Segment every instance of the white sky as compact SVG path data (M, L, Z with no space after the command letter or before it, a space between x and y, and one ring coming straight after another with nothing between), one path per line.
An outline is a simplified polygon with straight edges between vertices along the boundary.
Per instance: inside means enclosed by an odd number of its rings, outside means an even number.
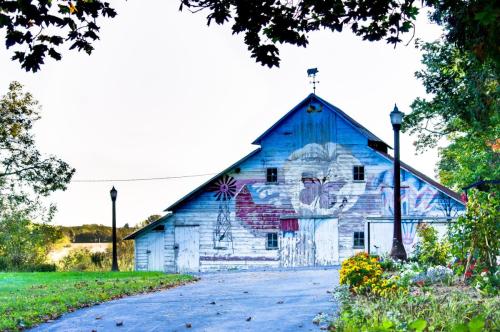
M420 53L412 46L399 45L396 49L384 42L372 43L363 41L346 30L342 33L319 32L311 34L310 45L306 49L289 46L281 47L282 67L270 69L257 64L249 55L242 36L232 36L229 27L206 26L205 13L178 12L179 1L149 0L146 7L143 1L112 2L119 14L115 19L102 21L101 38L91 56L65 50L62 61L48 61L37 74L25 73L18 64L10 61L11 53L0 47L0 95L4 95L11 80L20 81L42 104L42 118L36 126L36 139L42 153L55 154L77 169L74 179L139 178L173 176L218 172L241 158L255 148L251 142L312 91L306 72L307 68L318 67L320 84L317 90L318 95L340 108L392 146L392 132L389 115L396 101L401 111L409 113L409 106L415 97L424 95L425 91L413 74L420 66ZM71 183L67 191L54 193L50 199L58 205L55 224L76 225L87 223L110 224L111 216L110 188L115 185L118 191L117 208L117 222L133 224L161 211L209 177L142 182L98 183ZM430 176L434 176L436 151L415 155L411 137L403 135L401 156L404 161ZM437 38L441 31L422 17L417 24L416 37L429 41Z

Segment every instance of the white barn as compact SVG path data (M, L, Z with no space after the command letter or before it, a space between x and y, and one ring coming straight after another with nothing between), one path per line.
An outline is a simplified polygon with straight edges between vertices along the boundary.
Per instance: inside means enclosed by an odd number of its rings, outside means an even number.
M288 267L325 265L335 265L359 250L376 251L369 243L368 220L392 218L392 198L393 176L392 159L387 153L389 146L341 110L312 93L252 143L259 146L252 152L167 208L165 216L127 237L135 241L135 269L142 271L189 272L260 267ZM459 195L402 162L401 179L401 196L403 217L414 222L435 217L448 220L465 209ZM403 226L403 241L409 248L415 240L415 227Z

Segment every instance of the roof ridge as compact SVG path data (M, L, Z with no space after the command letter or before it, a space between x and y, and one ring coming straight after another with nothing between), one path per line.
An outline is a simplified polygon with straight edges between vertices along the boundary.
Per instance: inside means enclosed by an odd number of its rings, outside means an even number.
M311 93L283 116L263 133L256 139L251 144L260 144L261 140L273 131L277 127L297 110L306 102L311 100L313 98L322 103L331 111L339 115L357 130L359 131L370 140L380 142L386 145L387 147L392 148L391 146L386 143L346 113L339 108L313 93Z

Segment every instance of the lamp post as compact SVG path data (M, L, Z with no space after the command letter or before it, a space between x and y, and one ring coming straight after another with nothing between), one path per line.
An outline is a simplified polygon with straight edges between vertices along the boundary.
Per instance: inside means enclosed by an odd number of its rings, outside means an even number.
M110 189L110 194L112 202L112 271L119 271L117 260L117 256L116 225L116 205L117 191L113 186L111 190Z
M406 252L402 240L401 211L400 175L400 153L399 134L404 113L399 111L395 104L393 111L390 113L390 117L394 132L394 191L393 189L394 197L394 213L393 242L390 255L393 259L402 260L406 260L407 258Z

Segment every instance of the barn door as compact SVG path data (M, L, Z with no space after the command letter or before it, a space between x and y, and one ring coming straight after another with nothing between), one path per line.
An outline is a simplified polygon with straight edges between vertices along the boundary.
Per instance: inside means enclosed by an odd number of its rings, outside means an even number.
M177 226L175 229L175 237L176 259L177 272L181 273L190 272L199 272L199 226Z
M284 232L284 233L281 239L281 243L280 247L281 265L285 267L314 266L314 233L315 223L314 219L299 219L299 229L294 232Z
M164 231L153 231L148 234L147 250L148 260L148 271L164 271Z
M337 219L315 219L315 236L314 240L315 242L315 264L322 266L329 265L338 264L339 259L338 242L338 223Z
M336 219L299 219L299 229L295 232L284 232L281 238L280 249L280 255L281 265L285 267L313 266L316 265L332 265L338 263L338 225Z

